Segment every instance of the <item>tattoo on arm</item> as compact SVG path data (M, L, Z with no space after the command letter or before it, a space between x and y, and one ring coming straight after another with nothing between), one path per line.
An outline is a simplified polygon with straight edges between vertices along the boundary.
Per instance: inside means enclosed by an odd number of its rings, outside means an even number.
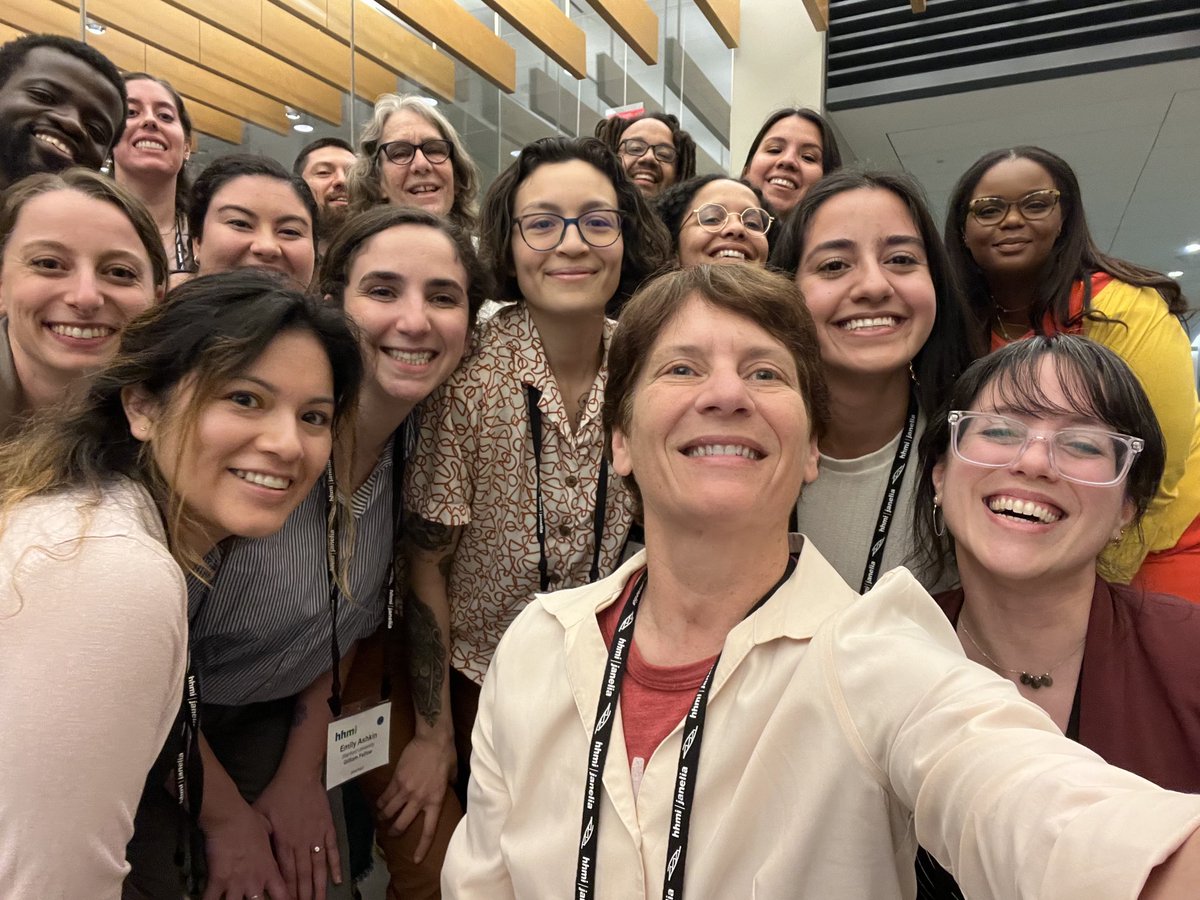
M449 526L429 521L419 517L408 517L405 523L405 535L416 547L424 551L435 553L444 552L453 548L456 526Z
M408 655L412 694L415 711L431 726L435 725L442 713L442 688L445 676L447 655L435 615L429 606L425 603L410 588L405 595L405 614L403 618L408 646Z

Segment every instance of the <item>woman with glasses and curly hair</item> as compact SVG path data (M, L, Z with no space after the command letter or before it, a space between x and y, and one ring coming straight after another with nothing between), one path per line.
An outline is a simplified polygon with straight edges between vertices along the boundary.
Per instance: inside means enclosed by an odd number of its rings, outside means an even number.
M1102 578L1100 555L1127 530L1134 530L1154 499L1166 458L1164 439L1148 399L1129 367L1100 344L1071 334L1018 341L973 364L957 381L946 406L929 425L923 443L914 528L928 564L936 570L956 561L962 587L936 598L954 625L966 656L1013 682L1021 694L1044 709L1063 733L1100 754L1106 761L1173 790L1200 793L1200 609L1178 598L1111 583ZM928 854L921 853L917 869L922 898L958 898L963 895Z
M1022 146L986 153L960 178L951 195L944 237L953 267L993 349L1030 334L1077 333L1097 341L1118 354L1135 373L1149 397L1167 441L1167 465L1159 489L1140 527L1104 554L1110 578L1124 584L1136 578L1145 588L1173 593L1200 603L1200 414L1189 337L1179 318L1188 308L1177 284L1164 275L1107 255L1097 247L1087 226L1078 178L1064 159L1040 147Z
M607 376L606 357L614 323L605 316L606 307L622 301L667 259L669 242L663 227L609 149L595 139L546 138L530 144L489 189L482 215L483 254L500 284L499 299L515 301L484 324L462 366L433 397L409 465L406 504L412 560L413 613L439 625L424 653L447 679L434 682L425 710L426 722L454 735L458 748L460 785L465 784L471 730L480 685L501 634L537 591L588 583L611 571L618 562L632 521L628 493L604 460L600 412ZM453 689L453 723L446 713Z
M363 129L358 146L358 160L349 172L350 211L358 212L380 203L415 206L448 218L461 229L472 233L477 223L475 201L479 188L479 172L455 129L439 111L421 98L411 95L383 94L376 102L372 118Z
M726 264L746 262L765 266L773 237L778 232L771 229L776 220L767 207L762 192L745 181L718 174L696 176L669 189L657 199L656 208L672 238L676 258L681 268L702 264Z

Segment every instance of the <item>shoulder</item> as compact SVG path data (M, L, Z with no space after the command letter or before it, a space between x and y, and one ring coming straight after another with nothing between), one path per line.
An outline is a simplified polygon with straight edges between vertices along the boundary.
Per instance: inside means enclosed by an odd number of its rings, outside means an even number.
M1170 315L1166 302L1160 293L1152 287L1136 286L1113 278L1092 299L1092 307L1098 311L1112 317L1127 317L1131 315L1141 317L1154 317Z
M1195 651L1200 645L1200 606L1177 596L1143 591L1136 586L1105 583L1111 597L1114 618L1118 629L1132 633L1153 657L1163 661L1187 658L1197 660L1196 665L1200 669L1200 655Z

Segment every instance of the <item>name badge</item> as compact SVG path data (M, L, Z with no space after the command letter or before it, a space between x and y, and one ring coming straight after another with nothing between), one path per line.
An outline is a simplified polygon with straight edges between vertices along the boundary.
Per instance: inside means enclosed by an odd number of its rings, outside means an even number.
M390 730L390 701L386 701L357 712L345 715L331 722L328 729L325 782L326 789L331 789L365 772L388 763Z

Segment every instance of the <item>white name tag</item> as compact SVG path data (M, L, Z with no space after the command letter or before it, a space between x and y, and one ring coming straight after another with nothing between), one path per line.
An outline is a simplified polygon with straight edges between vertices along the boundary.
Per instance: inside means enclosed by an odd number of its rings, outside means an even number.
M388 762L390 730L390 701L385 701L357 713L349 714L333 721L328 727L325 783L326 789L331 789L365 772L383 765Z

